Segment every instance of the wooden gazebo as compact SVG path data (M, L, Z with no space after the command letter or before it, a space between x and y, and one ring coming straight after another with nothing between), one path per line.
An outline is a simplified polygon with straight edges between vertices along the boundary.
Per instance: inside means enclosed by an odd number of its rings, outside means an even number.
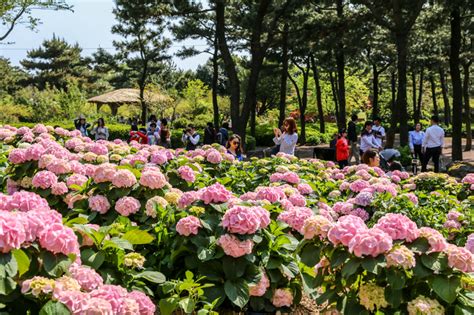
M88 99L88 102L93 103L97 105L98 112L102 105L107 105L111 108L112 115L116 116L119 107L126 104L135 104L137 105L141 103L140 97L140 93L139 89L125 88L116 90L97 96ZM144 99L146 103L150 104L155 103L162 103L167 102L171 99L167 96L156 92L145 91Z

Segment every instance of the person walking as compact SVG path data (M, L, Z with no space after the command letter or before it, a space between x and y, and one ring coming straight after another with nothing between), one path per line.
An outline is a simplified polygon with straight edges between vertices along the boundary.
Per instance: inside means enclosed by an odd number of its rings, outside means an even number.
M373 122L372 131L375 139L375 143L377 143L378 147L382 148L383 146L383 142L386 135L384 127L381 124L381 118L377 117L375 117Z
M168 122L166 118L162 118L164 119L161 119L161 127L159 133L160 137L160 141L159 144L164 147L166 148L170 148L171 144L171 133L168 127Z
M445 133L443 129L439 125L439 120L438 116L431 116L431 126L426 129L425 136L422 142L422 150L424 157L422 163L422 172L427 172L427 165L431 158L433 159L434 167L434 172L437 173L439 172L439 163L440 157L442 153L442 149L444 145L444 139Z
M229 139L229 123L225 122L224 122L219 130L219 131L217 134L217 140L220 145L225 146L226 146Z
M371 149L376 149L380 151L381 147L376 141L372 131L372 122L368 121L364 124L364 129L361 135L360 142L360 154L361 156L367 151Z
M86 137L89 135L87 129L90 128L91 125L86 122L86 119L84 115L82 113L79 117L74 120L74 122L75 128L81 132L81 135Z
M348 159L348 162L350 162L353 156L355 159L356 164L359 164L359 149L357 148L357 144L358 138L356 128L356 122L358 118L359 117L355 114L351 115L351 120L348 124L347 133L347 138L349 142L350 146L350 151Z
M336 147L336 159L341 169L348 165L349 150L349 144L347 138L347 133L345 129L342 129L339 134L339 139L337 140Z
M409 146L412 154L415 159L423 160L422 145L425 135L424 131L422 131L422 125L419 123L417 123L414 130L409 132Z
M97 121L97 125L91 131L91 135L94 135L96 141L99 140L108 140L109 136L109 131L107 127L105 126L105 122L103 118L99 118Z
M195 150L200 140L200 136L196 131L194 126L193 125L189 125L183 132L182 140L185 145L186 150L190 151L191 150Z
M279 151L290 155L294 155L296 146L298 139L297 129L295 120L292 118L288 118L284 120L283 126L284 132L282 133L280 129L276 128L275 127L274 132L275 136L273 140L276 145L280 145Z
M212 122L208 122L207 125L207 126L204 131L204 137L203 144L209 144L209 145L216 142L217 135L216 131Z

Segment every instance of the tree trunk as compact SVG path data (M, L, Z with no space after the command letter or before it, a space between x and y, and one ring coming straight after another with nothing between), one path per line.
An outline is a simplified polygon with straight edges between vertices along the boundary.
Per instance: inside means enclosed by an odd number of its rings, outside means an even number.
M305 115L307 107L308 99L308 83L310 68L311 66L310 61L310 57L306 57L306 63L304 67L302 67L295 63L295 64L303 74L303 81L302 92L301 94L296 81L290 75L289 77L295 87L297 93L300 115L300 126L299 139L299 143L305 144L306 140L306 132L305 128L306 124Z
M422 99L423 95L423 88L424 74L424 70L425 69L421 68L420 75L419 89L418 96L417 109L415 115L415 124L418 123L421 118Z
M338 85L339 107L339 114L338 125L339 129L345 128L346 124L346 109L345 86L345 69L344 46L342 40L342 36L339 36L339 40L337 44L336 58L336 62L338 78ZM337 15L340 22L342 21L343 17L343 0L337 0L336 5Z
M414 69L412 72L412 98L413 114L414 120L417 112L417 92L416 77L416 73Z
M378 95L379 97L379 72L378 72L376 64L375 63L372 65L373 69L373 92L372 111L372 117L374 118L379 116Z
M394 110L394 114L397 115L397 121L399 122L400 138L400 146L404 146L408 145L408 122L407 99L406 83L407 83L406 75L407 69L407 54L408 32L400 32L396 34L397 58L398 86L397 91L397 99Z
M435 80L433 75L431 74L429 78L431 87L432 101L433 103L434 115L438 116L439 115L439 111L438 106L436 92L436 85Z
M250 117L250 133L254 138L256 135L256 112L257 110L255 105L251 110Z
M218 52L217 35L214 42L214 51L212 60L213 66L212 88L212 97L213 111L214 125L216 129L217 130L218 130L220 126L219 121L219 116L218 97L217 93L218 83L218 73L219 75L218 66Z
M143 124L146 124L147 120L147 112L148 108L144 98L144 94L145 86L142 86L142 84L139 88L140 91L139 92L141 108L141 119Z
M450 25L451 29L450 48L450 55L449 60L451 77L453 89L453 105L452 128L452 161L461 161L463 156L462 145L462 111L463 107L462 100L462 86L460 70L460 58L459 60L461 41L461 21L459 4L452 3L451 6L451 18Z
M311 55L311 61L313 73L313 78L315 82L316 94L317 107L318 111L320 130L321 133L325 133L325 128L324 113L322 103L322 97L320 81L319 75L319 71L318 69L313 55Z
M240 83L236 69L236 65L229 48L225 34L225 0L216 0L215 8L216 14L216 36L218 40L218 44L226 73L229 81L230 97L230 107L232 127L235 133L237 127L241 124L240 117Z
M339 112L338 97L337 92L336 85L332 71L330 71L329 74L330 81L333 98L335 106L335 113L336 119L338 122L339 118Z
M449 101L448 92L448 88L444 71L440 65L439 69L440 83L442 91L443 100L444 106L444 121L446 126L449 126L451 123L451 111Z
M464 110L464 115L466 127L466 142L465 151L470 151L472 148L472 141L471 118L471 113L469 93L469 76L470 72L469 70L471 62L463 64L463 69L464 77L463 88Z
M286 116L286 107L287 85L287 77L289 61L288 52L288 33L289 27L288 23L285 23L283 32L282 63L281 75L280 90L279 113L279 127L282 126L284 120Z
M398 122L397 120L398 116L394 114L395 110L396 102L396 75L394 71L391 74L391 104L390 106L392 114L390 120L390 126L389 130L387 134L387 138L386 147L391 148L393 148L395 139L396 126Z

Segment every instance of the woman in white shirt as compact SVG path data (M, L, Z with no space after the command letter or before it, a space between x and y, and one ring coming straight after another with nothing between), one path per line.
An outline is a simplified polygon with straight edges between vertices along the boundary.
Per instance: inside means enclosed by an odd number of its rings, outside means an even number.
M97 125L91 132L91 134L95 136L95 140L108 140L109 136L109 131L107 127L105 127L105 122L103 118L99 118L97 121Z
M274 132L275 136L273 140L276 145L280 145L280 149L279 151L290 155L294 155L295 149L298 139L297 129L295 120L292 118L288 118L284 120L283 127L284 132L282 133L280 129L276 128L275 127Z
M372 132L372 122L368 121L364 124L364 129L361 135L360 142L360 151L361 155L367 151L371 149L381 149L381 147L377 142Z

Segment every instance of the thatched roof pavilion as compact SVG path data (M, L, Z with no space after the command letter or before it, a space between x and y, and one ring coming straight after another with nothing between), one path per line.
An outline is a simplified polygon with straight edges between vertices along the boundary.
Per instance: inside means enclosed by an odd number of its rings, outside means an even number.
M111 109L113 115L117 115L118 107L125 104L141 104L140 93L139 89L125 88L116 90L97 96L88 99L88 102L97 104L98 111L102 105L108 105ZM145 91L144 99L146 103L150 104L155 103L162 103L170 101L170 97L156 92Z

